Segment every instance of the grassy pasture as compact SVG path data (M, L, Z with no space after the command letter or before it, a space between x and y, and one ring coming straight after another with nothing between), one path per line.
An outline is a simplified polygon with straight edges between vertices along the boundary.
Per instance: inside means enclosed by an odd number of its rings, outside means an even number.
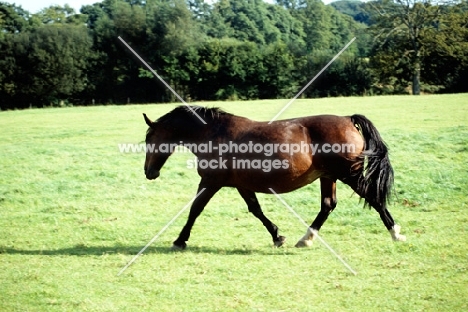
M273 195L258 195L265 214L279 226L281 234L289 237L285 247L273 249L270 237L259 221L250 214L235 190L223 189L213 198L195 225L186 252L172 252L170 247L186 220L187 211L129 268L118 278L117 273L195 194L198 178L195 170L186 168L186 163L193 155L181 153L172 156L155 182L147 181L143 173L144 154L119 153L118 143L137 143L143 141L146 128L141 113L145 112L154 120L177 105L101 106L0 112L0 311L347 311L376 310L387 311L468 311L468 206L468 94L453 95L412 97L407 96L297 100L280 118L327 113L343 115L362 113L372 120L390 147L395 174L395 200L389 209L409 241L402 243L393 243L376 212L363 208L356 195L345 185L338 184L338 206L322 228L321 235L359 274L354 277L318 240L310 249L297 249L293 247L306 229ZM230 112L258 120L270 120L288 100L267 101L202 103L209 106L219 106ZM319 183L314 183L300 190L282 196L309 224L319 211Z

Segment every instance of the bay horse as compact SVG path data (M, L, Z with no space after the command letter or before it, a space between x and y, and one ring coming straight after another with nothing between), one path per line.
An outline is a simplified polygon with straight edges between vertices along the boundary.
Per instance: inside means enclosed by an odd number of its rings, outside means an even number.
M296 247L306 247L312 245L313 239L337 204L336 191L336 181L339 180L351 187L365 202L379 213L381 219L394 241L405 241L405 236L400 234L400 226L396 225L386 206L393 186L393 170L389 160L387 147L373 123L362 115L343 116L323 115L278 120L271 123L255 121L228 113L218 108L208 108L197 106L179 106L153 122L144 114L144 119L149 127L146 134L146 155L144 170L147 179L154 180L160 175L160 170L178 145L186 146L197 156L198 162L197 170L201 180L186 223L177 239L173 243L173 249L185 249L194 223L214 194L223 187L235 187L246 203L249 211L262 222L272 237L274 245L280 247L285 241L285 237L279 235L279 228L265 216L256 197L256 193L284 193L293 191L319 179L321 194L321 209L304 236L297 242Z

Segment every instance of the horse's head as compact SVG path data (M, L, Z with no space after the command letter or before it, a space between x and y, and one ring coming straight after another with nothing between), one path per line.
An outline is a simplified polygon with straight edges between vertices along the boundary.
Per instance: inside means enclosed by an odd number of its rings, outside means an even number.
M146 122L149 127L147 131L146 138L146 156L144 168L147 179L153 180L160 176L160 170L168 158L172 153L171 138L171 134L169 130L158 122L153 122L144 114L143 114Z
M149 126L146 137L146 157L144 169L147 178L151 180L156 179L159 175L160 170L177 145L181 142L190 143L194 144L201 141L205 141L213 127L206 127L207 123L199 116L201 115L213 123L213 119L219 119L219 115L229 115L218 108L214 108L208 109L204 107L194 106L179 106L154 122L144 114L145 123Z

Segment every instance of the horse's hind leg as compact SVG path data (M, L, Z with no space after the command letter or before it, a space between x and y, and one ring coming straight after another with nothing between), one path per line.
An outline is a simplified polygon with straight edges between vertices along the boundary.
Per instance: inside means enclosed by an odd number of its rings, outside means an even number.
M313 240L315 237L314 231L319 231L321 227L327 219L329 215L334 209L337 203L336 194L336 181L326 178L320 178L321 192L321 209L319 213L315 219L312 224L307 230L306 234L297 242L296 247L308 247L312 245Z
M275 246L278 247L282 246L286 238L278 235L278 227L267 218L264 214L261 208L254 192L240 188L236 188L246 203L250 212L256 217L260 220L267 229L271 235Z
M396 241L406 241L406 236L400 234L401 227L395 223L395 221L386 207L386 203L377 203L375 199L367 197L359 192L358 183L358 176L356 176L342 181L347 184L360 196L365 199L366 202L378 212L382 221L387 229L390 233L393 240Z
M401 227L395 223L390 213L387 208L384 208L379 210L373 206L379 213L380 217L387 229L390 233L393 240L396 241L406 241L406 236L400 234L400 231Z

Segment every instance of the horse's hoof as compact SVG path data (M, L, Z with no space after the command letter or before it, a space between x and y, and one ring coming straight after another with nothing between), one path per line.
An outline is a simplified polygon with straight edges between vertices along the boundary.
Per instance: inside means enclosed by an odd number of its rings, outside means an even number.
M393 241L402 241L402 242L406 241L406 236L404 235L399 234L395 237L393 237Z
M399 225L395 224L391 230L389 231L392 237L393 241L406 241L406 236L400 234L401 227Z
M286 241L286 237L282 236L279 236L277 240L274 241L274 246L277 247L281 247L284 243Z
M178 245L174 243L173 244L171 249L174 251L180 251L185 250L187 246L186 243L181 244L183 245Z
M313 244L313 240L301 240L296 243L295 247L300 248L311 247Z

